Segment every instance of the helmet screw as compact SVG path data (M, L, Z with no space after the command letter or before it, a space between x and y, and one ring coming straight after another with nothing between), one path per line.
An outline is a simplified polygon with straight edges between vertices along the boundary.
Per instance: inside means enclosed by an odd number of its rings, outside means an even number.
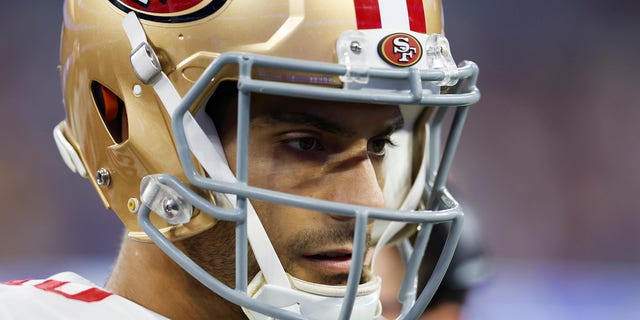
M353 53L358 54L360 54L362 50L362 48L359 42L355 41L352 41L350 45L350 49Z
M103 168L101 168L96 172L95 179L96 183L101 186L108 187L111 181L110 174L110 173L107 169Z
M138 212L140 203L138 199L134 197L132 197L128 199L127 204L128 210L132 213L136 213Z
M178 204L176 200L170 199L166 199L163 203L163 208L165 213L171 217L174 217L179 214L180 209Z
M139 97L141 96L142 92L142 88L139 84L135 84L133 87L133 92L134 96Z

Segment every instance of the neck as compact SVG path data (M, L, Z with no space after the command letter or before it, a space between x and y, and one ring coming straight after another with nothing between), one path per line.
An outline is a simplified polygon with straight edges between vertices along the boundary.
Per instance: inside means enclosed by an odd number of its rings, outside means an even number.
M116 264L106 286L108 290L164 316L174 319L205 319L214 317L228 319L245 319L244 315L238 306L232 304L214 293L196 280L173 261L153 243L144 243L131 240L125 236Z

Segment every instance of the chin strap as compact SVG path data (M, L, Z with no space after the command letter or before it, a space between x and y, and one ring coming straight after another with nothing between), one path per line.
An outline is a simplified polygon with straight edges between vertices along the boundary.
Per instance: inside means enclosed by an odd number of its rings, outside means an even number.
M123 21L123 26L132 47L131 62L134 71L140 80L145 84L151 85L164 106L168 114L172 117L182 99L177 91L167 76L162 70L156 55L148 43L143 27L132 10ZM212 178L231 183L236 182L235 177L228 166L222 146L212 121L201 121L209 134L206 133L190 113L186 113L184 117L185 134L191 151L199 162ZM248 202L247 215L248 238L265 280L271 286L291 290L291 285L265 230L250 202ZM235 203L236 195L226 195L230 203ZM285 309L299 313L297 304Z
M420 201L424 191L427 167L428 163L428 139L424 139L423 153L421 162L418 173L411 188L407 194L399 208L399 210L411 210L417 207ZM407 223L398 221L391 221L385 228L376 244L372 259L372 272L374 269L374 263L378 254L379 254L383 247L389 243L397 233L407 226ZM427 132L425 123L425 132Z
M294 288L286 288L266 283L262 273L258 273L248 287L248 293L252 298L277 307L287 306L293 304L298 305L302 314L312 320L319 319L339 319L347 288L346 286L333 286L307 282L288 275ZM358 286L354 305L350 319L366 320L381 319L382 307L379 299L381 287L381 278L373 276L370 281ZM251 320L271 320L271 318L248 309L242 308Z

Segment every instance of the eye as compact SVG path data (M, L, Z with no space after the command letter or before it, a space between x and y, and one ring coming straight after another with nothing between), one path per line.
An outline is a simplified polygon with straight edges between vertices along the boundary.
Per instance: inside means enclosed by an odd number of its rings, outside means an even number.
M320 144L318 138L308 137L301 137L299 138L292 139L285 141L285 144L294 149L301 151L319 151L324 149Z
M373 154L377 156L384 156L386 152L387 146L396 146L396 144L388 137L383 137L381 138L375 138L369 141L368 144L368 151Z

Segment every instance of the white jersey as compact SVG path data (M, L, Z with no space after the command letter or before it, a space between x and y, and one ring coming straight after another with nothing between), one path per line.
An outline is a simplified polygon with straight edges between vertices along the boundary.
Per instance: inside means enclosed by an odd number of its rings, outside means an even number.
M147 320L168 319L133 302L122 297L109 292L72 272L62 272L47 279L10 281L0 284L0 319L4 320L25 319L86 319L99 320L126 319Z

